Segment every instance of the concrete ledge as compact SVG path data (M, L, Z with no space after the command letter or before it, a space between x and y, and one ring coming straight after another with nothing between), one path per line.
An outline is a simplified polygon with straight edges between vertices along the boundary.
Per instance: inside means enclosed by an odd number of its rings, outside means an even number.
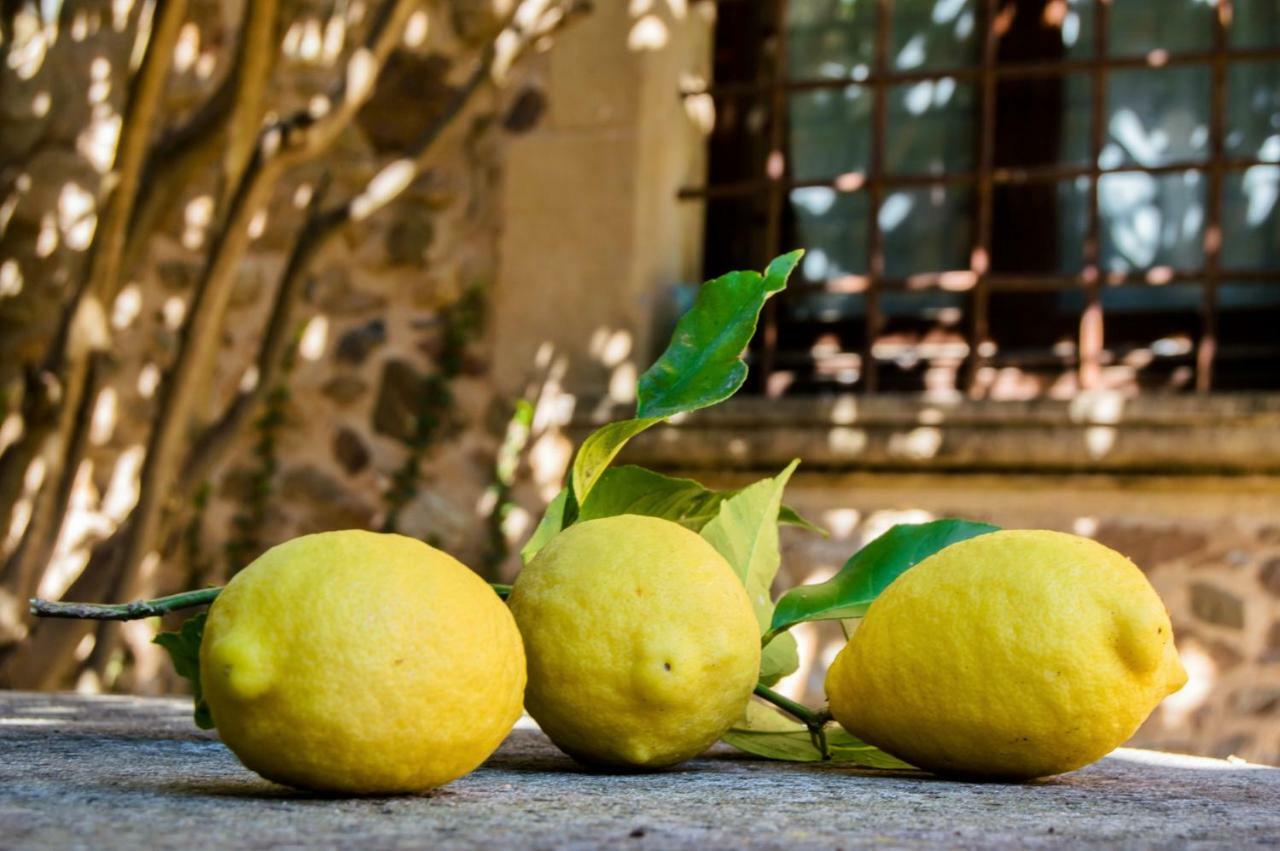
M974 784L812 765L768 763L721 748L676 770L652 774L608 775L581 770L534 730L517 730L483 768L438 792L417 798L337 799L301 794L272 784L243 769L215 737L191 727L187 701L0 693L0 846L7 848L265 848L269 847L542 848L842 848L927 847L988 848L1057 846L1238 848L1272 843L1280 833L1280 769L1141 751L1122 751L1080 772L1030 785Z
M1076 472L1217 474L1280 473L1280 394L1124 397L1106 393L1083 395L1069 401L998 402L895 396L768 400L757 398L738 398L638 436L626 449L626 461L670 469L776 469L795 457L803 457L807 469L996 472ZM575 438L594 427L597 417L575 421ZM612 411L611 416L630 416L630 411Z

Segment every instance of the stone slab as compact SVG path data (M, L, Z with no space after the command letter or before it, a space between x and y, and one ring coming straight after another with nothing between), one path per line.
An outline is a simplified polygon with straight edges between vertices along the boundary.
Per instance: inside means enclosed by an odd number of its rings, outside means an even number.
M736 848L995 848L1098 845L1110 848L1259 847L1280 843L1280 770L1233 762L1124 750L1078 773L1026 785L975 784L823 766L768 763L721 748L674 771L614 776L579 769L535 730L517 729L485 767L439 791L412 797L342 799L298 793L263 780L240 766L214 735L193 728L186 700L0 693L0 848L475 848L515 849L624 847L629 849Z

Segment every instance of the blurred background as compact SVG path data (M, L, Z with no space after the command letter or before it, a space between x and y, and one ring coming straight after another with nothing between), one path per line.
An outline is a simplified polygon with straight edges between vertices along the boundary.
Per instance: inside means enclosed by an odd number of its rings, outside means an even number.
M494 581L515 575L518 550L559 485L575 440L602 420L630 413L636 375L650 363L701 280L801 246L809 250L789 291L770 303L750 352L751 380L735 400L635 439L625 458L722 487L747 482L803 457L787 501L832 532L827 539L786 528L780 586L823 579L888 525L950 515L1087 534L1132 556L1167 601L1191 682L1145 725L1136 744L1280 763L1280 5L1270 0L344 0L4 0L0 15L0 686L156 693L182 689L151 637L181 619L110 624L30 621L26 597L121 601L223 582L268 546L298 534L347 526L393 530L434 542ZM781 689L815 704L841 633L828 623L798 630L803 666Z

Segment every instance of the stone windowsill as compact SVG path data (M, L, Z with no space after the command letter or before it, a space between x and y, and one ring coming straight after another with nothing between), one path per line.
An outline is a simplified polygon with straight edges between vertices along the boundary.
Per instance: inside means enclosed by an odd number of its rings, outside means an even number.
M804 398L777 400L742 397L658 427L634 439L625 450L626 461L666 469L774 470L796 457L804 458L806 469L974 472L1253 474L1280 474L1280 394L1234 394L1122 397L1115 394L1093 394L1066 401L991 402L962 399L940 401L910 396ZM572 430L578 439L605 417L576 418ZM631 416L626 408L608 411L609 418ZM586 404L580 410L602 410Z

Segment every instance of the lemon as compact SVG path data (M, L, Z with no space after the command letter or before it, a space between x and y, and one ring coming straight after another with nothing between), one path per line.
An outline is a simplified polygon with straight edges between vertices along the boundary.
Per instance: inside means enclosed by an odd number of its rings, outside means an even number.
M577 523L555 537L518 575L509 602L525 643L530 668L526 708L557 746L584 764L628 768L655 768L673 765L701 753L742 716L755 684L760 660L759 628L746 590L722 556L701 537L675 523L657 518L625 515Z
M496 749L520 715L525 673L521 640L508 610L491 588L465 566L439 550L408 537L351 530L308 535L274 547L234 577L211 606L201 645L201 681L220 737L246 766L271 780L306 789L359 794L412 792L440 786L473 770Z
M1187 681L1175 650L1169 618L1161 601L1140 570L1124 556L1094 541L1051 531L1001 531L952 544L903 574L876 600L828 672L826 687L833 716L855 735L915 765L937 773L1022 780L1063 773L1095 761L1128 739L1162 699Z

